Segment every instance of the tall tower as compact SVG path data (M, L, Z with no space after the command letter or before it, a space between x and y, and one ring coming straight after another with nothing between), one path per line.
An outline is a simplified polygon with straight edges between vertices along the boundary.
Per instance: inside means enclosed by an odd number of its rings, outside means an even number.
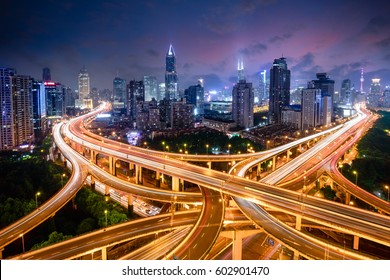
M363 93L363 86L364 78L363 74L364 74L363 68L361 68L361 72L360 83L360 92Z
M245 80L244 71L244 67L243 60L244 59L240 58L238 60L237 70L238 76L238 82L242 81L240 80Z
M84 99L87 98L90 92L90 80L89 75L86 68L85 69L85 65L80 71L78 78L79 97L82 103Z
M282 120L282 108L289 105L290 101L290 83L291 75L290 71L287 67L286 58L282 57L274 60L272 68L270 70L270 79L269 102L269 120L271 124L280 124Z
M32 80L29 76L17 75L15 70L11 68L0 68L0 104L1 108L0 121L0 150L10 150L16 148L22 147L25 145L30 146L34 141L33 118L33 108L32 103L33 99L32 92Z
M168 100L172 100L176 99L178 90L178 81L176 69L176 61L174 49L173 48L171 43L170 45L166 55L166 62L165 83L165 98Z
M254 92L252 87L252 83L247 83L246 80L241 80L233 87L232 94L232 117L235 122L237 126L244 128L248 128L253 126L253 119L254 97Z

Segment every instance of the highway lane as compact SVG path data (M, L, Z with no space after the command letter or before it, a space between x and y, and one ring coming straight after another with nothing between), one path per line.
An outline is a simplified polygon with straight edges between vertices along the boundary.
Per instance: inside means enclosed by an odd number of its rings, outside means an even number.
M259 183L239 178L223 173L177 161L169 158L159 157L147 154L147 155L123 148L119 146L114 147L110 144L102 143L98 146L93 139L87 141L80 138L75 135L70 134L73 140L88 147L100 149L103 152L124 160L132 161L151 169L157 170L166 174L175 176L206 187L222 191L228 194L258 201L259 194L244 188L250 186L258 190L262 191L261 200L264 205L270 207L274 207L282 211L291 211L299 214L300 203L295 192L290 193L286 190L279 189L263 183ZM329 201L323 202L312 200L315 198L309 198L306 203L315 210L312 219L321 223L327 226L346 228L347 226L351 233L368 239L379 240L380 243L389 245L389 220L382 216L378 217L369 212L371 215L364 215L357 209L345 211L342 223L333 218L332 212L344 213L343 212L347 206L338 204L334 205ZM361 232L357 232L354 228L355 224L352 219L359 220L366 220L361 223L366 228ZM294 209L286 209L285 205L287 200L291 201L295 205ZM318 216L330 218L328 220L318 220ZM378 232L382 233L386 231L385 237ZM377 234L372 230L378 229ZM277 201L276 197L283 201ZM328 211L326 215L322 213ZM90 145L89 141L93 142ZM316 206L321 204L321 207Z
M52 216L66 204L77 192L82 186L82 184L87 176L88 172L86 168L77 164L66 151L63 155L69 158L72 165L72 174L69 180L59 192L45 203L44 203L36 210L0 231L0 247L3 248L8 244L19 238L24 234L36 227ZM59 131L60 127L56 125L55 130ZM59 138L58 142L62 142Z
M201 187L204 199L201 215L197 223L191 231L175 250L171 251L164 259L186 259L197 260L205 258L217 239L223 225L225 209L224 205L224 201L221 193L213 190Z
M161 237L156 239L148 244L140 248L135 250L128 254L118 259L121 260L158 260L163 258L166 253L172 250L178 243L182 241L189 232L191 227L180 228L176 229L169 233L168 233Z
M172 222L170 214L163 214L151 217L139 219L92 232L40 249L28 252L11 258L11 259L28 260L26 259L41 260L57 260L74 259L93 252L99 251L102 247L109 246L113 246L120 243L152 234L189 226L193 226L196 222L200 213L200 210L179 211Z

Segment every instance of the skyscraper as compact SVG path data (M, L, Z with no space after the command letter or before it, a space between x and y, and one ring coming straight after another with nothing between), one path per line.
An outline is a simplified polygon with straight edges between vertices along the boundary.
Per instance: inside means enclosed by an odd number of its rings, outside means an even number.
M157 100L157 101L160 100L160 93L159 95L157 80L155 76L144 76L143 80L144 84L145 94L145 100L148 101L152 100L153 98Z
M178 90L178 79L176 69L176 61L175 54L171 43L167 52L166 57L166 62L165 83L165 98L168 100L174 100L177 98Z
M65 106L64 99L66 91L65 87L60 84L61 83L51 82L44 82L45 89L46 93L47 115L49 117L55 117L55 116L59 117L63 116L64 113L65 115Z
M89 75L86 68L85 69L85 65L80 71L78 78L78 82L79 98L82 104L84 99L88 98L88 97L90 93L90 80Z
M290 71L287 67L286 58L282 57L274 60L272 68L270 70L270 79L269 102L269 120L271 124L277 124L281 123L282 119L282 108L289 105L290 101L290 83L291 75Z
M341 86L340 95L340 102L345 104L348 105L352 103L351 96L351 80L349 79L344 79L342 82Z
M1 106L0 123L0 150L9 150L26 146L30 146L34 141L33 118L33 110L32 103L33 99L32 94L32 80L29 76L17 75L15 69L9 68L0 68L0 102Z
M323 115L324 119L322 122L323 125L329 124L333 115L334 92L334 85L335 81L330 79L327 73L318 73L316 74L317 80L312 80L313 83L315 88L320 89L321 89L321 94L323 98L324 106L324 110L330 110L325 113L325 111Z
M140 111L138 108L140 103L142 103L145 101L144 88L144 86L143 81L139 81L131 80L127 86L127 116L128 114L130 120L132 121L136 121L138 111ZM142 104L141 105L142 108Z
M35 139L41 141L45 135L47 127L46 118L46 95L44 83L37 81L33 80L32 84L33 110L33 122Z
M199 80L197 85L191 86L187 89L185 91L184 95L187 104L193 104L195 109L194 114L196 116L200 116L204 115L204 88L202 84L201 80Z
M380 80L379 78L374 78L373 77L372 82L370 86L370 94L374 94L381 95L382 93L381 87Z
M247 83L245 79L238 82L233 88L232 93L232 117L236 124L236 126L244 128L248 128L253 126L253 117L254 99L254 95L252 85L252 83Z
M127 97L126 90L126 80L118 77L115 77L113 81L113 99L114 97L113 105L114 109L119 110L119 111L125 108L126 106L126 95Z

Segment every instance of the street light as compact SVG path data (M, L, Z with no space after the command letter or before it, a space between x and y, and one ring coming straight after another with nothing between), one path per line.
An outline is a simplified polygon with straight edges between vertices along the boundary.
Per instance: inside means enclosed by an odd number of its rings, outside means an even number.
M230 152L231 144L228 144L228 148L229 154L230 156Z
M107 213L108 215L108 210L104 210L105 216L105 226L106 228L108 224Z
M37 192L35 195L36 208L38 208L38 203L37 198L40 194L40 192Z
M67 175L63 173L61 176L61 180L62 188L64 187L63 181L63 177L64 177Z
M358 172L357 171L353 171L353 174L355 174L355 185L357 185L358 177Z
M387 194L388 192L387 199L389 202L389 190L390 192L389 185L388 187L386 184L385 189L387 189Z
M206 144L206 152L208 156L208 152L209 144Z

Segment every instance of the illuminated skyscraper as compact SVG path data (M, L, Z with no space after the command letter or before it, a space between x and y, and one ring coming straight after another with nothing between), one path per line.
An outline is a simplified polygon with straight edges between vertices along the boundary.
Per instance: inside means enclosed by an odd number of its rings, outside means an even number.
M345 104L348 105L352 103L351 96L351 81L350 79L346 79L342 81L341 89L340 94L340 102Z
M83 100L89 97L90 91L90 80L89 75L86 68L85 69L85 65L80 71L78 78L78 82L79 98L82 103L83 101Z
M168 100L174 100L177 98L178 90L178 79L176 69L176 60L174 50L172 46L173 45L170 45L166 55L166 62L165 83L165 98Z
M187 89L185 90L184 95L187 104L190 104L194 105L194 112L193 112L195 116L200 116L200 117L204 115L204 93L203 80L200 79L197 85L191 86Z
M235 122L237 127L248 128L253 126L253 117L254 99L254 95L252 85L252 83L247 83L246 80L241 80L233 87L232 94L232 118Z
M381 95L382 93L380 82L380 79L376 78L375 78L371 80L373 81L372 82L370 88L370 94L374 94Z
M159 95L157 80L155 76L144 76L143 83L144 81L145 96L145 100L148 101L152 100L154 97L157 101L160 100L160 93Z
M37 81L33 81L32 84L33 109L33 119L34 133L36 140L42 140L45 135L47 129L46 116L46 93L44 83Z
M282 57L274 60L272 68L270 70L270 79L269 102L269 120L271 124L277 124L281 123L282 119L282 108L289 105L290 101L290 80L291 76L290 71L287 67L286 58Z
M361 72L360 83L360 92L363 93L364 91L363 87L364 77L364 73L363 68L361 68Z
M33 117L33 110L32 103L33 99L32 94L32 80L29 76L17 75L15 69L9 68L0 68L0 102L1 106L0 123L0 150L11 150L16 148L27 147L34 143Z
M113 81L113 96L114 100L113 103L114 110L119 110L119 111L125 108L126 106L126 80L118 77L115 77Z

